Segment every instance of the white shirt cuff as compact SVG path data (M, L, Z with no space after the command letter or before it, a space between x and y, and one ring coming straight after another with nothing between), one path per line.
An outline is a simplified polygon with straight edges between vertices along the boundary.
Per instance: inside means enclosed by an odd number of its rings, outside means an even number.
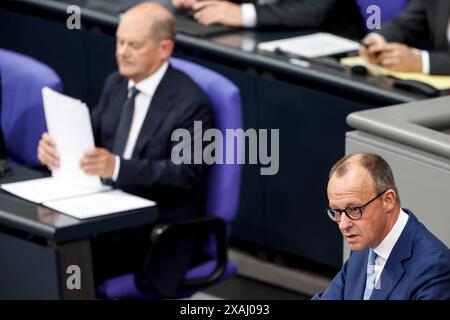
M430 72L430 58L429 53L430 52L422 50L424 51L421 51L422 69L422 73L427 74L431 73Z
M241 4L241 11L243 27L250 28L256 27L257 22L257 18L256 11L254 4L250 3L243 3L245 4Z
M115 158L115 166L112 178L112 181L116 182L116 181L118 177L120 166L120 157L116 155Z

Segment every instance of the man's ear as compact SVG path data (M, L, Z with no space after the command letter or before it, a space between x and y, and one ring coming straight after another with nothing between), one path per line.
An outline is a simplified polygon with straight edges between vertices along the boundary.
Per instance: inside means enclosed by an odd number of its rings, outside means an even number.
M172 53L174 49L174 42L173 40L165 39L163 40L161 40L160 45L161 57L162 55L163 60L168 60L172 54Z
M390 212L394 207L396 203L397 199L397 196L394 190L390 189L384 194L383 201L386 212Z

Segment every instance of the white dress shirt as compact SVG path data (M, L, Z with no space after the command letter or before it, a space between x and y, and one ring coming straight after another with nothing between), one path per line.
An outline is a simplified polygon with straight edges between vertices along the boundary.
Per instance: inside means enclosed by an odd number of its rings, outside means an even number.
M125 159L131 159L138 137L152 100L154 93L166 71L168 67L168 62L164 62L158 70L148 77L136 83L130 79L128 83L128 90L134 86L140 91L136 96L134 106L134 111L129 133L122 158ZM116 155L115 160L115 166L112 180L116 182L120 168L120 155ZM132 90L129 90L128 94L129 96Z
M400 212L396 222L388 234L383 240L376 248L372 249L377 255L375 262L375 288L379 288L380 283L379 282L380 276L389 257L391 252L402 232L407 223L409 217L407 213L400 209Z
M251 3L243 3L245 4L241 4L241 10L242 20L243 26L247 28L251 28L255 27L257 22L257 18L255 6Z
M253 3L245 3L241 4L241 8L242 22L244 27L248 28L252 28L256 27L257 23L257 18L256 9ZM276 0L258 0L258 5L263 5L272 4L278 1Z

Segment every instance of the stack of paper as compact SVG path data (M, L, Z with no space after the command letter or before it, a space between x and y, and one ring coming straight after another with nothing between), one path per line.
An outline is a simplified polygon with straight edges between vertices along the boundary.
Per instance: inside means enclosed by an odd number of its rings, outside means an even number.
M358 42L354 41L328 33L317 33L309 35L301 36L278 40L267 42L258 43L258 49L265 51L274 52L278 50L306 58L313 58L326 56L348 52L358 50L359 46Z
M79 100L66 96L46 87L42 91L45 115L48 131L53 138L60 157L60 167L52 169L52 176L57 179L76 185L91 187L101 187L101 181L99 177L89 176L82 171L79 163L85 152L90 149L94 148L95 144L91 125L89 111L86 105Z
M360 56L354 57L349 57L341 59L341 64L348 66L361 65L365 65L372 74L387 76L391 76L399 79L410 80L414 80L422 82L430 85L434 87L439 90L444 90L450 88L450 76L443 76L429 75L421 73L405 72L397 72L389 70L377 65L368 63Z
M73 197L88 194L111 189L106 186L99 188L90 188L72 184L64 182L59 179L56 179L52 177L44 178L11 183L1 185L1 188L17 196L35 203L43 203L47 201Z
M2 189L27 200L37 203L58 211L80 219L90 218L103 215L155 206L155 202L126 193L120 190L111 190L107 187L100 189L91 189L60 182L60 181L51 177L0 185Z
M48 207L55 210L66 213L69 212L71 216L81 219L90 218L103 215L121 212L154 206L157 204L152 201L126 193L120 190L112 190L110 191L91 194L68 199L45 202L43 204Z
M155 202L132 195L119 190L113 190L109 187L102 184L98 176L89 176L80 169L80 161L86 151L94 147L94 141L88 108L85 104L80 101L56 92L48 88L43 88L43 96L45 115L48 129L55 142L60 158L60 167L52 169L52 177L12 183L0 185L2 189L27 200L43 205L80 219L89 218L102 215L154 206Z

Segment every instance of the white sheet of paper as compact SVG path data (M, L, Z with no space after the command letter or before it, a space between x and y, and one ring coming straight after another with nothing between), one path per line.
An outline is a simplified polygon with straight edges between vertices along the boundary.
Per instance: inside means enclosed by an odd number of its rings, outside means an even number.
M157 204L152 201L126 193L120 190L113 190L68 199L45 202L44 205L50 208L79 219L84 219L115 213L154 206Z
M89 176L81 170L79 163L84 153L95 146L88 108L85 104L78 100L59 93L45 86L42 90L46 122L49 133L54 139L60 158L60 167L52 169L52 176L57 179L75 185L90 187L101 187L101 181L99 177Z
M111 187L104 186L99 189L98 187L92 188L83 187L66 183L52 177L43 178L5 184L1 184L1 188L17 196L36 203L42 203L46 201L66 198L89 194L101 190L107 190Z
M359 46L358 42L354 41L328 33L317 33L309 35L301 36L278 40L259 43L258 45L258 49L271 52L275 52L278 47L280 50L307 58L312 58L342 53L350 51L358 50Z

